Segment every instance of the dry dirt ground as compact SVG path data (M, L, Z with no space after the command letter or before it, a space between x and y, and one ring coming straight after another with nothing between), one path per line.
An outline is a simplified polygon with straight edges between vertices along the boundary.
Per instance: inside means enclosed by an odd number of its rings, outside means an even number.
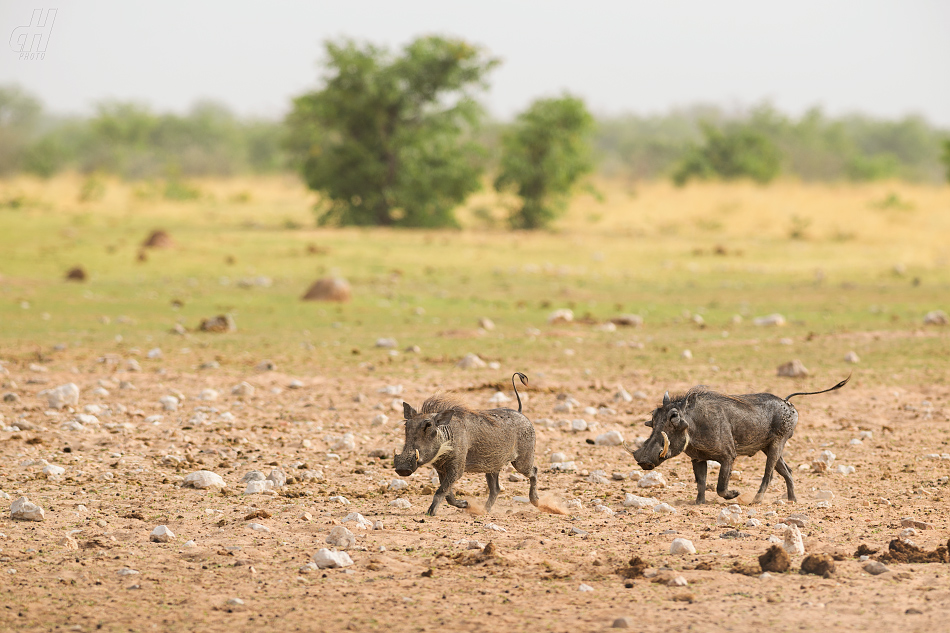
M292 375L276 370L237 375L214 369L159 370L140 356L143 371L126 371L127 359L113 357L36 372L25 362L7 362L1 381L20 401L0 403L0 488L5 494L0 529L0 630L136 631L334 630L600 631L625 616L637 630L945 630L950 613L950 569L946 563L887 563L890 571L873 577L853 555L862 543L885 552L907 516L930 525L909 538L926 551L946 544L950 529L946 508L950 425L950 389L895 385L883 390L862 385L859 371L845 390L798 401L801 423L785 454L796 479L800 503L784 504L784 483L776 477L762 506L744 506L762 525L740 528L739 538L722 538L731 528L716 523L724 502L691 506L695 493L690 464L682 455L660 467L668 486L649 490L610 476L639 470L622 448L590 445L587 440L615 428L631 440L647 433L640 424L667 388L688 388L648 381L623 386L648 396L628 403L614 401L615 384L533 382L524 411L537 423L541 491L571 508L566 515L541 513L513 497L527 495L527 484L502 476L504 490L491 514L476 515L444 505L436 518L423 516L431 498L430 471L412 474L407 490L392 491L392 450L402 445L401 401L418 405L439 386L455 390L473 407L487 408L500 372L440 370L390 396L378 391L395 383L383 376ZM833 575L800 575L801 556L793 557L791 571L759 578L757 559L789 513L803 513L806 551L837 554ZM344 569L302 570L335 526L355 511L382 529L360 529L348 522L358 541L348 552L355 564ZM246 472L278 469L301 480L305 471L319 472L322 478L288 484L275 495L244 495ZM81 388L78 406L51 412L37 392L68 382ZM733 480L747 499L758 485L764 457L740 458ZM228 483L223 492L181 488L182 477L201 469L212 470ZM23 495L46 510L43 522L13 521L6 506ZM623 507L626 492L669 502L678 511L665 515ZM554 414L559 393L571 394L583 407L606 405L616 414ZM597 422L596 429L577 433L549 428L543 421L576 418ZM458 487L467 499L485 499L484 477L470 474ZM827 448L838 456L830 473L800 469ZM577 473L549 471L553 452L563 452L577 463ZM669 546L677 536L693 541L696 555L673 556ZM647 563L646 574L627 579L620 572L635 555ZM157 525L167 525L178 538L168 543L149 542ZM163 411L158 399L171 394L183 399L177 412ZM354 433L355 450L330 449L344 433ZM252 396L232 396L232 388L244 379L256 388ZM734 393L757 390L752 380L728 385ZM831 507L819 507L818 491L833 491ZM46 462L66 468L62 475L42 474ZM588 481L594 470L605 470L609 483ZM71 425L85 409L98 420ZM406 510L389 505L399 496L412 503ZM468 549L469 540L492 545L487 551ZM687 581L685 588L665 584L678 575ZM206 388L220 393L215 400L200 399ZM854 474L838 474L837 465L854 466ZM389 458L370 457L376 448Z

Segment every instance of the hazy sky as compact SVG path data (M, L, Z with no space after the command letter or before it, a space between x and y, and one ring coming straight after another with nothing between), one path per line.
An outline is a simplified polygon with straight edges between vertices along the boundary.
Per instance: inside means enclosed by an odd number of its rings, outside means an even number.
M59 113L88 113L102 99L138 100L161 110L183 111L198 98L223 101L238 113L276 117L286 112L290 97L316 85L323 39L345 36L398 46L421 34L447 34L481 44L504 62L493 74L485 101L493 115L506 119L536 97L569 91L584 97L593 111L651 113L700 102L740 108L767 100L792 115L819 104L832 114L855 111L891 118L916 112L943 126L950 126L950 1L793 1L676 2L430 1L237 2L220 0L143 2L119 1L76 1L45 5L36 1L4 0L0 4L0 35L8 40L18 26L29 24L34 8L58 8L44 60L25 61L8 45L0 51L0 84L17 83L40 97L49 109Z

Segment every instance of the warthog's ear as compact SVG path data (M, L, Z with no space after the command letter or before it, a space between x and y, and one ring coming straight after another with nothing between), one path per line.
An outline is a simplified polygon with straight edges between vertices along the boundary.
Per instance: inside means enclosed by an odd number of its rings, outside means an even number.
M664 406L670 404L671 400L671 398L669 392L670 391L666 391L663 398L663 404Z
M411 419L417 415L416 410L407 403L403 401L404 411L404 418L407 420Z
M436 426L439 426L447 424L451 421L454 411L452 410L448 410L440 413L436 416L433 420Z

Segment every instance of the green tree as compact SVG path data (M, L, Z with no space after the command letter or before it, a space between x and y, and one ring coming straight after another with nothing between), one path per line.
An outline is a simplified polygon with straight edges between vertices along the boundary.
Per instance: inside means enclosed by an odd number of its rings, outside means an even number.
M704 145L690 148L673 173L673 181L678 186L682 186L694 178L704 179L717 178L731 180L747 177L759 183L768 183L780 173L780 153L772 141L764 134L744 126L732 126L721 130L706 123L703 127Z
M40 120L42 112L42 107L39 101L16 86L0 86L0 176L12 172L19 168L24 150L30 141L36 127Z
M317 210L320 224L432 227L456 225L453 209L480 186L483 152L472 136L484 112L474 98L475 92L485 88L484 78L498 61L487 56L483 50L462 41L433 36L415 39L398 54L370 44L360 46L353 41L327 42L323 88L296 98L288 118L288 148L309 187L323 195Z
M941 156L941 160L946 170L946 177L948 182L950 182L950 139L948 139L943 141L943 151Z
M590 137L594 128L594 122L581 99L569 96L559 98L539 99L532 103L503 134L501 139L502 155L499 173L494 183L497 190L513 189L522 200L521 206L511 214L509 221L514 228L535 229L546 227L565 209L569 192L580 177L590 172L592 168Z

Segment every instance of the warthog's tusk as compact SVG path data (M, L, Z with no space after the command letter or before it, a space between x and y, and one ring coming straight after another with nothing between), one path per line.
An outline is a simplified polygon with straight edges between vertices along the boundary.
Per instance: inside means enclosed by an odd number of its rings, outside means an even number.
M415 455L417 462L420 460L420 454L417 448L415 451Z
M394 448L393 453L393 457L394 457L398 456L398 449Z
M665 432L661 432L664 442L664 446L662 451L660 452L659 457L662 459L666 458L669 452L670 444L669 438Z
M625 440L622 442L622 446L628 453L633 454L635 453L633 449L632 451L628 446Z

